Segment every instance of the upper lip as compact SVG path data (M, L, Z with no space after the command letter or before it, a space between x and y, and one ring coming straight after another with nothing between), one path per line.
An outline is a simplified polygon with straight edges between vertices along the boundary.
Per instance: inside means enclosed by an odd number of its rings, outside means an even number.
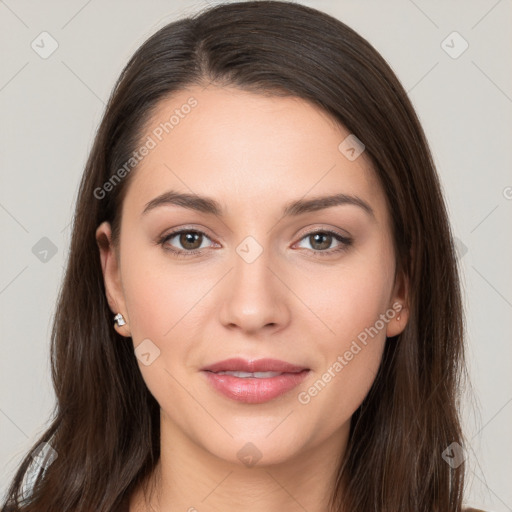
M281 360L266 358L255 360L248 360L241 358L232 358L217 362L201 369L204 371L218 372L225 371L242 371L251 373L258 372L265 372L270 371L288 373L297 373L307 369L306 367L295 365Z

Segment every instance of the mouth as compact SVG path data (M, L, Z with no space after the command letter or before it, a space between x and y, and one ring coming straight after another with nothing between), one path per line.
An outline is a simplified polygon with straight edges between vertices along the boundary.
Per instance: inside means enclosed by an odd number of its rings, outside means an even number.
M254 372L232 371L221 371L219 372L213 372L219 375L231 375L235 377L244 378L268 378L275 377L287 372L270 372L272 371L264 372Z
M202 369L208 381L217 392L230 399L241 402L255 404L267 402L290 391L302 382L310 372L309 368L274 359L247 360L238 358L218 362Z

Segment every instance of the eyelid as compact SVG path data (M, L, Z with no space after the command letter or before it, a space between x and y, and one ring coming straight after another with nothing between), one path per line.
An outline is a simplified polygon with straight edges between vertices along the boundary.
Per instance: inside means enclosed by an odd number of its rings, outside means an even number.
M212 239L214 238L208 234L203 228L199 228L187 226L183 226L175 229L173 229L169 232L163 234L158 237L156 243L158 244L162 244L171 239L183 233L189 233L191 232L199 234L206 238L212 242L212 244L220 245ZM202 249L198 249L187 251L180 249L176 249L176 251L191 253L202 251L204 248Z
M312 234L319 232L326 233L335 234L345 239L352 239L352 236L346 231L339 228L333 227L324 227L326 226L319 227L316 224L315 227L308 229L300 234L300 240L306 236Z
M353 245L354 239L349 235L344 235L332 228L322 228L316 227L304 233L302 233L298 241L293 244L292 248L312 235L319 234L325 234L334 238L339 244L337 247L324 250L305 249L311 253L313 257L320 257L320 258L332 256L343 252Z
M211 240L216 236L211 235L209 229L202 227L197 227L194 225L185 225L174 228L169 229L171 230L165 230L164 233L158 236L158 239L166 238L170 236L174 236L183 232L196 232L203 235Z

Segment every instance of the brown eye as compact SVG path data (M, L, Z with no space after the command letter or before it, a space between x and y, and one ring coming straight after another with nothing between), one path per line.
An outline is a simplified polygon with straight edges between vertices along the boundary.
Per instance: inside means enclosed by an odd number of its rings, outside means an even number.
M202 234L195 232L182 232L179 236L179 242L183 248L191 250L197 249L201 247ZM197 243L199 239L199 246Z
M301 244L304 240L308 242L311 250L315 256L328 256L348 249L350 245L352 245L353 241L352 239L341 235L335 232L326 230L318 230L318 231L307 234L301 239ZM338 245L331 247L334 241Z
M180 257L193 256L199 253L203 252L203 248L208 247L203 245L204 240L210 240L208 236L203 232L189 229L190 230L179 230L164 236L159 240L159 244L167 251L174 253L175 256Z
M309 239L312 247L317 250L325 250L330 248L334 236L326 233L320 232L312 235L309 235Z

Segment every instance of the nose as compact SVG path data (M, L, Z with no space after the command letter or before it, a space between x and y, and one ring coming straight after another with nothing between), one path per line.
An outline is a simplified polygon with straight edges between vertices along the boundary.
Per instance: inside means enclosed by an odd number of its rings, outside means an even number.
M223 281L219 296L221 303L219 311L221 323L228 329L238 329L248 334L257 334L261 331L267 334L283 329L290 322L290 292L283 282L284 278L280 275L276 263L271 261L268 251L264 250L254 261L250 262L238 254L234 254L233 263L234 268Z

